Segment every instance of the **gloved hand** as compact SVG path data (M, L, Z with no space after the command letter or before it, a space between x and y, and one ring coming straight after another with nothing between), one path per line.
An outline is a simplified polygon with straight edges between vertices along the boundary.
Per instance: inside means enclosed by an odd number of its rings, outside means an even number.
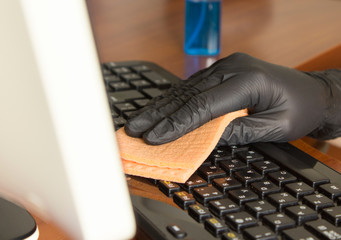
M125 125L125 130L128 135L135 137L143 137L148 144L158 145L172 141L195 129L214 118L221 116L227 113L245 108L249 108L249 116L237 118L228 125L220 140L220 144L228 145L245 144L252 142L282 142L297 139L309 134L314 137L324 139L336 137L341 135L341 71L333 70L322 72L303 72L265 62L242 53L236 53L220 60L208 68L200 71L181 84L170 88L164 95L153 100Z

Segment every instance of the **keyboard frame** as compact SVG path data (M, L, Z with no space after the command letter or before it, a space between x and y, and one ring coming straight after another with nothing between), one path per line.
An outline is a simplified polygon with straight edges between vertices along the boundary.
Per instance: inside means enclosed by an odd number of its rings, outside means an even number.
M159 190L156 180L143 178L134 176L128 176L128 182L131 191L133 204L136 216L137 223L139 228L147 230L148 236L152 239L176 239L165 229L169 223L179 222L182 228L188 230L188 239L219 239L208 234L202 230L208 231L202 226L198 226L203 224L196 222L189 214L174 203L171 198L167 196ZM285 169L291 172L295 168L303 169L306 168L313 169L328 177L331 183L341 183L341 174L315 158L306 153L289 143L255 143L249 145L254 149L275 163L280 165L281 169ZM244 239L243 234L230 231L236 234L240 239ZM196 225L201 228L200 231L193 231ZM274 160L273 154L281 156ZM166 211L172 211L170 215L165 214ZM277 235L278 239L282 239L281 235ZM287 167L288 165L293 167Z
M254 143L253 146L260 152L270 157L274 155L274 154L278 154L278 163L283 166L280 167L289 168L285 165L291 164L289 163L296 162L294 167L300 169L311 168L321 173L330 179L330 183L336 183L341 184L341 174L332 168L301 150L289 143Z
M218 239L208 233L202 225L194 220L189 214L174 203L170 197L161 192L157 185L158 181L154 179L150 179L134 176L127 176L127 181L131 193L131 197L134 208L138 228L140 233L142 231L144 236L153 239L177 239L167 230L167 226L175 222L181 222L181 227L189 231L187 237L193 239ZM289 172L298 172L312 169L329 178L331 183L341 183L341 174L320 161L289 143L255 143L250 145L260 153L278 165L283 169ZM126 61L124 62L110 62L111 65L117 67L130 67L138 65L145 65L151 70L157 72L173 84L179 83L182 80L176 76L155 63L144 61ZM196 227L200 227L201 231L195 231ZM237 234L237 236L242 238L242 234ZM304 178L299 180L305 181ZM168 210L171 214L167 214ZM316 191L318 183L315 188Z

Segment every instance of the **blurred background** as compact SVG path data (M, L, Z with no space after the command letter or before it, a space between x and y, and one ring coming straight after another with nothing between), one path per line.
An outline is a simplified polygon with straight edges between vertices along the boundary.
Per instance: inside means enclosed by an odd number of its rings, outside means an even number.
M341 67L341 33L340 29L341 15L341 1L333 0L256 0L225 0L221 1L221 45L220 54L213 56L194 56L185 54L184 50L185 24L185 0L87 0L88 6L101 62L133 60L145 60L155 62L184 80L199 69L209 66L218 59L237 51L244 52L266 61L307 71ZM334 140L330 142L321 142L304 137L305 141L324 152L341 159L341 140Z

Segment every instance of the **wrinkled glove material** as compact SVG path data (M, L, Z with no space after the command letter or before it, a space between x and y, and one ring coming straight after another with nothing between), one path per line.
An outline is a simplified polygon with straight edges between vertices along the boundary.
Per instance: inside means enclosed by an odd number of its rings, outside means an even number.
M198 72L182 83L169 89L164 95L153 100L129 120L125 126L126 133L133 137L142 137L147 144L158 145L173 141L213 119L241 109L249 108L249 116L237 118L228 125L221 138L219 144L229 145L244 144L255 142L284 142L294 140L307 135L321 139L330 139L341 135L341 70L329 70L321 72L304 72L266 62L243 53L236 53L218 61L211 66Z

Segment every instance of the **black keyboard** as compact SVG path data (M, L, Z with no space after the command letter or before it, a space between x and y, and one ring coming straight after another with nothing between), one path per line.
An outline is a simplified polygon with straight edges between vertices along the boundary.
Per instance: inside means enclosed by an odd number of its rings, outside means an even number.
M153 184L164 194L173 200L179 208L157 201L132 195L132 200L138 225L153 239L221 239L225 240L248 239L289 239L294 240L303 239L307 240L320 239L341 239L341 175L317 160L288 143L277 144L273 143L257 143L244 146L235 146L217 147L186 183L182 184L166 181L152 180ZM135 100L150 99L154 97L143 91L148 89L159 94L178 79L157 66L146 63L132 62L132 66L109 63L104 65L104 72L115 123L115 118L126 119L126 112L130 112L140 107ZM149 85L144 87L136 87L133 79L137 79L137 75L146 82L139 85ZM122 110L123 99L130 103L128 110ZM135 88L131 91L123 87L128 85ZM151 76L158 76L159 81L153 81ZM122 119L117 127L125 124ZM119 83L120 87L116 87L113 83ZM120 80L111 81L116 78Z
M164 90L168 89L172 85L177 83L181 80L154 63L143 61L130 61L128 62L110 62L102 64L102 71L104 80L110 103L114 125L116 129L122 127L125 123L130 114L146 105L149 100L162 94Z

